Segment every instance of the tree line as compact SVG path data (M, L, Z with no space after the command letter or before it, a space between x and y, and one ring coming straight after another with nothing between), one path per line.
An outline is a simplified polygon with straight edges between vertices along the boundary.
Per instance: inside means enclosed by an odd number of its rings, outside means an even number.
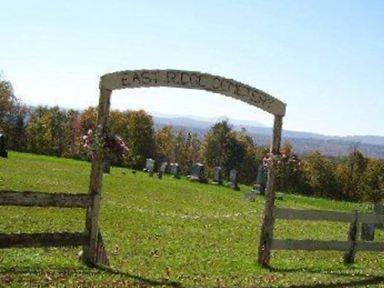
M151 115L144 111L123 111L111 110L109 121L109 132L113 135L119 135L129 148L128 153L111 155L113 165L142 169L147 158L153 158L159 163L165 161L178 163L182 174L187 175L194 163L199 162L206 164L208 176L213 176L214 167L221 165L224 177L228 177L231 169L237 169L241 183L251 184L255 182L258 169L268 151L268 147L260 146L245 130L235 131L226 120L213 125L205 136L201 137L184 129L176 129L168 125L156 129ZM384 161L379 159L369 159L357 150L353 150L348 157L331 158L326 157L316 150L305 157L299 157L288 142L282 146L278 163L276 189L280 191L344 200L378 202L384 198ZM11 150L86 160L90 160L89 148L84 145L84 136L96 128L97 110L94 106L82 111L43 106L28 107L15 97L10 83L0 79L0 133L5 133L8 137L8 143Z

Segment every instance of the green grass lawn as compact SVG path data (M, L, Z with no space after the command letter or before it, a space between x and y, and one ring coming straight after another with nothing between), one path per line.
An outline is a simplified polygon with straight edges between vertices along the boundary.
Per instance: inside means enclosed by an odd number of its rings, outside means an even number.
M130 169L113 168L110 175L104 176L104 182L100 225L113 271L102 271L88 268L78 261L79 248L18 249L0 250L0 287L146 287L158 286L172 287L350 287L379 286L384 279L384 253L357 253L356 262L353 266L342 265L342 252L318 252L284 251L272 252L272 269L263 269L256 263L259 235L264 200L261 196L254 202L244 201L244 193L249 191L251 187L241 186L241 192L209 184L192 183L184 179L177 180L167 176L160 180L140 172L133 174ZM0 189L26 190L81 193L88 191L90 164L85 162L19 153L11 153L8 160L0 159ZM27 208L1 206L0 211L0 233L21 232L80 231L84 229L85 212L81 209ZM317 239L322 240L347 240L348 225L324 222L284 221L278 220L275 231L275 238ZM282 194L282 199L277 201L277 206L286 207L351 211L355 209L366 210L370 207L355 204L286 194ZM384 241L384 234L381 230L375 237Z

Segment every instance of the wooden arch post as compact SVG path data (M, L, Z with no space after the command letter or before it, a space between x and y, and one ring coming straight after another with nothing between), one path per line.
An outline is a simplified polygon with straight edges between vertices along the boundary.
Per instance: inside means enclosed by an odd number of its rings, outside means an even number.
M104 141L106 134L108 117L109 115L111 90L100 87L100 94L98 110L98 115L96 131L96 135L94 135L93 144L93 153L91 173L90 179L89 194L93 196L93 200L91 206L88 208L86 216L86 232L89 238L89 243L83 247L83 260L87 265L92 267L98 264L97 252L98 238L98 225L100 206L101 191L102 187L103 173L103 164L105 155L104 150Z
M220 94L234 98L270 113L275 116L271 154L276 155L279 153L281 136L282 119L285 114L286 104L268 94L263 91L237 81L219 76L199 72L175 70L135 70L131 71L121 71L103 75L100 80L100 94L98 112L97 128L94 136L92 165L89 190L89 193L92 198L92 203L87 211L86 220L86 227L85 231L88 241L84 248L83 259L86 264L90 266L94 266L98 264L98 245L99 237L98 224L102 186L103 174L102 169L104 158L104 141L107 131L107 127L110 105L110 99L112 91L118 89L149 87L169 87L204 90ZM274 219L272 213L275 199L274 184L274 167L272 165L268 175L266 198L266 203L263 223L261 231L260 249L261 253L259 259L260 264L260 259L269 259Z
M274 119L273 132L273 136L270 148L270 152L272 157L269 167L268 174L268 179L266 187L266 195L264 212L260 235L259 253L258 260L259 264L265 266L269 266L270 261L271 247L273 236L274 225L275 219L273 214L273 210L275 201L275 191L274 189L276 173L276 166L277 162L275 157L280 154L280 150L282 133L282 120L283 116L274 115Z

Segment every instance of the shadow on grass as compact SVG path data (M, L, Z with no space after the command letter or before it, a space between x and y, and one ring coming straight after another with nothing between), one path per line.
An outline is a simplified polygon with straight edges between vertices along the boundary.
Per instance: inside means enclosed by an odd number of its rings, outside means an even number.
M166 287L182 288L183 286L178 282L165 279L151 279L129 273L116 270L112 268L104 266L97 266L94 270L90 268L82 268L74 269L76 268L54 267L41 268L33 267L29 267L15 268L15 267L4 269L0 269L0 277L9 274L24 274L40 276L44 277L48 271L55 273L54 274L63 275L67 276L71 274L75 274L85 276L92 276L96 275L97 271L103 272L105 273L123 277L127 280L132 280L132 284L136 284L140 287L153 287L157 286ZM1 287L1 281L0 284Z
M362 274L356 273L351 271L350 273L346 272L338 271L330 271L314 269L303 268L291 269L284 269L269 267L268 270L272 272L289 273L294 273L301 272L311 274L311 273L318 274L327 274L341 276L349 277L353 276L365 278L363 279L343 281L339 281L331 283L321 283L291 285L287 286L286 285L282 286L278 286L276 287L303 288L328 288L351 287L365 287L368 285L376 285L384 283L384 276L367 276L366 274Z
M115 275L122 278L117 280L109 279L105 279L100 283L103 288L107 282L112 287L117 284L118 287L131 287L132 283L136 287L160 287L183 288L182 284L178 282L165 279L152 279L117 270L106 266L98 266L93 269L85 267L72 268L60 267L24 267L0 268L0 287L2 278L8 274L27 274L29 277L33 275L39 277L34 281L42 281L51 271L52 275L51 283L55 283L56 276L64 279L71 275L77 279L83 284L97 284L93 280L99 281L100 279L96 277L97 273L105 273L111 275ZM279 288L328 288L351 287L364 287L372 285L379 285L384 283L384 276L378 275L367 276L366 274L361 274L354 271L328 271L323 269L307 268L285 269L271 267L267 269L272 273L295 273L333 275L340 277L359 277L360 279L352 280L354 279L342 279L334 282L331 280L324 280L329 282L324 283L281 285L273 286ZM81 276L85 278L80 280Z
M179 282L167 280L168 279L159 280L149 279L141 276L135 275L125 272L120 271L106 266L96 266L95 268L108 273L111 274L122 276L124 276L135 279L135 281L139 282L142 285L150 285L150 287L155 286L166 286L178 288L182 288L183 286Z

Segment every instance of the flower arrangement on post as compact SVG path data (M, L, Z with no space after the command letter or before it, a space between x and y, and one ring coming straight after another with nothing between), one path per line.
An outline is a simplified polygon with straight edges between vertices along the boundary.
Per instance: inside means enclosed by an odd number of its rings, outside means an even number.
M101 148L105 150L105 155L104 168L103 166L104 173L109 173L111 163L116 159L124 157L128 154L129 150L128 146L122 138L118 135L107 134L103 139L99 139L101 138L96 136L92 129L89 129L86 134L82 136L82 145L88 152L91 159L93 154L94 149Z
M290 150L288 149L282 149L281 154L275 155L268 153L263 159L263 171L269 171L273 166L275 173L275 177L274 189L283 192L289 192L296 191L305 189L305 181L303 171L303 165L299 157Z

